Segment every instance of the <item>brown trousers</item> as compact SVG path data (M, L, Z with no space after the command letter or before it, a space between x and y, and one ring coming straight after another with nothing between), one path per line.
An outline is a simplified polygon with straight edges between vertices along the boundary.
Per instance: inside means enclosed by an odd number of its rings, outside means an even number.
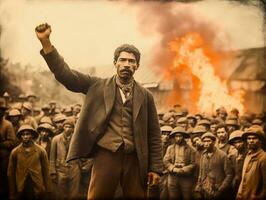
M136 153L126 154L123 150L123 144L116 152L112 152L98 146L93 160L93 164L91 177L91 181L89 186L88 195L88 199L101 199L114 198L115 192L117 188L119 181L122 188L123 194L123 198L145 198L146 194L145 189L141 183L139 167L138 163L138 159Z

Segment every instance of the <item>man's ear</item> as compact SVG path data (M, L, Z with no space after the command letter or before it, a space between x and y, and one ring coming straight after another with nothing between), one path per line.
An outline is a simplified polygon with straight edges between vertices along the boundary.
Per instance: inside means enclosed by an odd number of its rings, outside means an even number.
M116 65L117 61L115 60L114 59L113 64Z

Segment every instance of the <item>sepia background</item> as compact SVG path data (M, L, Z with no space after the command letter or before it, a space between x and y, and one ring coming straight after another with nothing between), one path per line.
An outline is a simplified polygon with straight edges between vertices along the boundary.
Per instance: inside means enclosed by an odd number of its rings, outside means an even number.
M141 60L140 67L136 74L135 79L145 87L151 90L154 95L158 111L167 110L176 103L188 108L191 113L202 112L211 113L221 105L228 109L236 108L241 112L253 112L258 113L266 111L266 89L265 42L264 1L241 1L219 0L185 1L140 1L74 0L2 0L0 6L0 26L1 67L0 96L7 92L13 99L19 98L19 95L37 94L40 106L54 99L64 105L82 103L83 95L73 95L55 81L39 52L42 47L35 35L34 29L38 24L46 22L50 24L52 28L51 41L72 68L94 76L109 77L116 73L113 64L113 53L116 47L124 43L131 43L141 50Z

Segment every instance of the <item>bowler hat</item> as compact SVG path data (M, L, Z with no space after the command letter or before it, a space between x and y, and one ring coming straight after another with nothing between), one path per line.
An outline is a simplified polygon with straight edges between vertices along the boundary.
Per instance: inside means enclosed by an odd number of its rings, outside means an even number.
M21 125L17 133L17 138L21 139L19 138L21 138L21 133L22 135L23 131L27 131L26 130L31 132L33 136L33 139L37 139L38 138L38 134L36 130L31 126L27 124L22 124L24 125Z

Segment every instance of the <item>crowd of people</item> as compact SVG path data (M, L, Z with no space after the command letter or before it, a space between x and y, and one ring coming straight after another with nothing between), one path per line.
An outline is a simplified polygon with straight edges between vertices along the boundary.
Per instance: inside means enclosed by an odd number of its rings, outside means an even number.
M266 199L266 155L264 151L266 147L265 129L266 125L266 116L262 114L246 114L240 115L237 109L227 110L223 107L217 108L216 112L210 116L200 113L192 114L185 108L180 105L175 105L172 109L166 112L158 112L158 116L162 134L162 138L164 170L158 185L148 187L147 193L150 198L171 199ZM86 199L88 187L90 182L90 176L93 163L93 159L85 158L73 160L66 162L69 146L81 108L80 104L63 107L57 101L52 101L38 109L38 104L36 95L21 96L15 101L6 93L0 100L0 199ZM117 187L116 197L123 197L121 189Z

